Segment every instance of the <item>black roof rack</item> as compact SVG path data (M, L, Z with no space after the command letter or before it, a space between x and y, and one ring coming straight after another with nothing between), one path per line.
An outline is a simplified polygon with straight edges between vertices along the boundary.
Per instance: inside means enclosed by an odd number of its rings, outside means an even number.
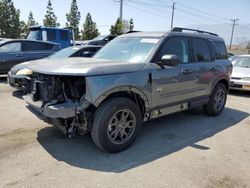
M219 36L217 34L209 32L199 30L187 28L174 27L171 31L174 32L183 32L183 30L190 31L194 31L200 33L207 34L215 36Z

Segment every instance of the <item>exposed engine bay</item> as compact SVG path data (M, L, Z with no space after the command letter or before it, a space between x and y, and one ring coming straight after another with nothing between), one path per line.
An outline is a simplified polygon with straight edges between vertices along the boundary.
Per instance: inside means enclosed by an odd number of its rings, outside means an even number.
M89 114L91 114L91 106L89 102L85 100L86 86L85 79L84 77L70 76L59 76L47 75L38 73L34 73L31 78L28 82L28 95L24 96L25 100L39 111L45 116L44 119L47 122L62 130L64 134L68 134L69 138L77 132L82 135L87 133L90 128L90 123ZM85 110L90 107L88 112Z

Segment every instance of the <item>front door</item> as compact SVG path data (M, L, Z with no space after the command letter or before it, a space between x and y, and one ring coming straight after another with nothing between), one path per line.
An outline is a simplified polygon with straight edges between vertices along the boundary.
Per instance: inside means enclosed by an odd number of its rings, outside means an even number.
M196 95L195 91L197 90L195 68L194 64L190 63L191 56L190 49L190 39L186 37L175 36L168 39L160 50L159 54L155 61L160 61L161 57L167 54L176 55L180 58L181 64L171 67L167 66L161 67L155 64L154 66L156 66L155 70L152 74L152 86L153 92L152 90L153 108L160 108L165 106L172 105L186 101L192 98Z

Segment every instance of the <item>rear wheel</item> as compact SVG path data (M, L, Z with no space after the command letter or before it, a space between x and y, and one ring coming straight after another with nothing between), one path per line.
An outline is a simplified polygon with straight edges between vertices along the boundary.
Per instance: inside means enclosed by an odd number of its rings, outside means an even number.
M124 150L132 144L137 136L141 125L141 115L139 107L132 101L128 99L124 98L113 98L103 103L97 110L94 116L94 120L92 128L91 133L92 138L96 145L102 149L109 152L119 152Z
M211 116L215 116L220 115L220 114L223 110L225 106L227 98L227 90L224 84L218 83L215 88L213 92L210 97L208 104L204 105L203 108L205 113Z

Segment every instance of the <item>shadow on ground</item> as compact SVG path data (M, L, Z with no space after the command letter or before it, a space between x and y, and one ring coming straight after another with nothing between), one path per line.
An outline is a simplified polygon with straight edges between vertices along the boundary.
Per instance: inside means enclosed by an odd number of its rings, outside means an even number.
M0 84L7 84L7 78L5 77L0 77Z
M206 146L202 146L196 143L230 127L236 125L236 124L249 116L249 114L244 112L228 108L227 107L219 117L210 117L203 115L202 109L197 109L183 113L179 113L151 121L144 124L138 138L137 139L132 147L123 152L116 154L110 154L103 152L96 147L92 141L90 135L82 136L78 136L72 139L66 139L62 134L62 133L52 127L43 129L38 132L37 139L42 146L46 149L49 154L59 161L63 161L73 166L93 170L118 173L137 167L178 151L186 147L190 146L200 150L209 150L210 148Z
M250 91L244 91L234 90L230 90L229 94L233 96L243 97L248 98L250 98Z

